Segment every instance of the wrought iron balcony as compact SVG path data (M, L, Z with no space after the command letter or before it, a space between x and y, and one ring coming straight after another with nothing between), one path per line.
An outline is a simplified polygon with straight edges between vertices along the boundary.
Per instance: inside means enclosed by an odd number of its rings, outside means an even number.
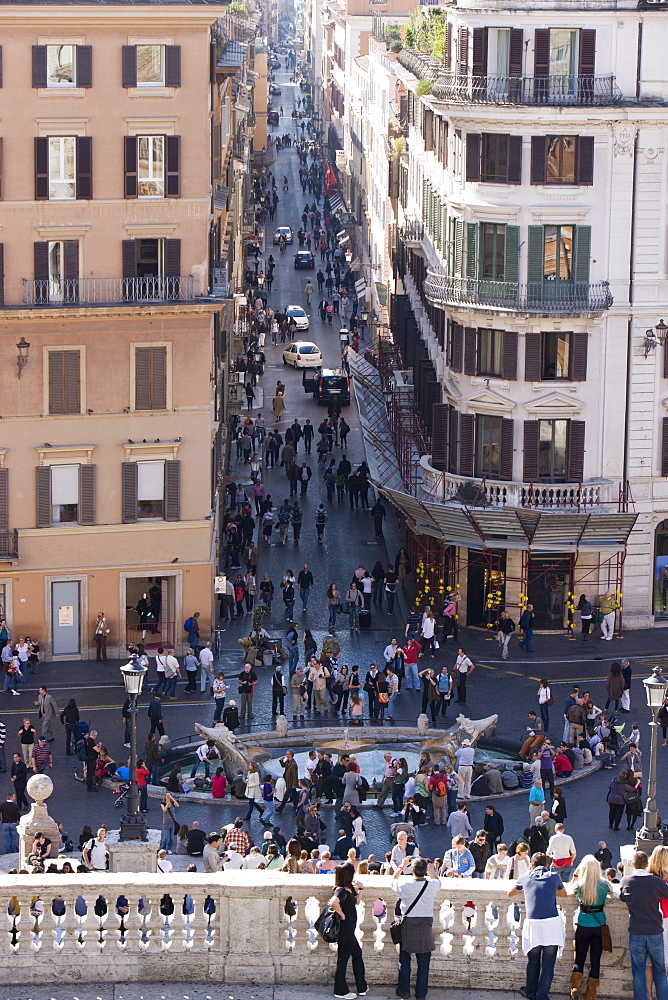
M138 304L166 302L192 301L195 297L193 276L162 277L150 276L133 278L85 278L56 281L24 279L24 304L30 306L101 305L134 303Z
M518 77L486 75L476 76L453 74L439 74L433 84L431 92L437 100L467 103L487 103L503 105L608 106L621 103L622 94L613 75L597 76L564 76Z
M436 306L451 305L468 305L482 309L545 313L556 313L601 312L610 308L613 301L608 282L604 281L596 284L570 283L565 281L536 283L523 283L451 277L430 268L424 283L424 291L428 300Z
M0 531L0 560L15 560L19 558L18 533L17 528L4 531Z

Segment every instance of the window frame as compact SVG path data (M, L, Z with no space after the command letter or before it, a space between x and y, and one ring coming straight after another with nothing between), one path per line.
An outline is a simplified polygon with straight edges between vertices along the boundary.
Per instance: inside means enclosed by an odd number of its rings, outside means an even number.
M559 483L568 481L569 459L569 418L558 418L552 419L538 418L538 475L535 482L546 482ZM551 425L550 456L550 468L548 472L541 474L542 450L543 435L542 435L543 425ZM555 447L556 431L559 424L564 424L563 441L563 474L555 472Z
M576 134L568 135L550 135L546 135L545 154L545 185L572 186L578 186L578 137ZM564 179L564 172L563 168L564 154L563 145L566 140L572 140L572 180ZM549 169L551 143L558 142L560 150L559 158L559 171L557 175L551 177Z
M494 378L503 378L503 347L504 331L489 327L478 328L477 335L477 372L478 376ZM498 354L498 370L486 370L482 363L483 357L483 341L488 339L492 341L488 353L491 358ZM488 367L493 368L493 364Z
M76 89L78 85L77 76L77 53L78 45L75 43L46 43L47 72L46 73L46 89L57 90L63 90ZM49 62L49 58L51 50L61 50L69 47L72 51L71 65L72 69L72 80L63 82L51 81L50 77Z
M77 201L77 135L59 136L49 135L47 139L48 167L48 201ZM52 175L52 144L59 144L58 158L61 175L54 179ZM56 195L52 193L52 184L65 185L72 185L72 195ZM65 143L71 143L71 177L65 176L63 172L68 156L65 147Z
M162 134L138 134L136 138L137 146L137 199L148 200L165 199L166 195L166 137ZM144 141L148 144L149 154L146 160L148 167L147 176L142 179L141 172L142 163L141 154L141 146ZM141 184L148 184L153 183L161 186L161 190L156 194L141 194ZM162 169L159 177L155 172L155 165L157 161L155 155L156 147L159 143L161 153L160 164Z
M136 49L136 87L142 89L161 88L165 88L166 84L166 43L149 43L137 43L135 47ZM161 76L160 81L140 81L140 49L158 49L160 53L160 60Z
M573 331L541 331L541 377L540 381L572 381L573 350ZM553 338L557 344L557 349L554 356L558 358L558 341L563 338L567 344L567 354L568 362L566 368L566 373L562 375L550 375L546 373L547 354L546 347L549 342L547 338Z
M574 254L576 239L576 224L545 224L543 228L543 276L542 280L544 284L558 283L575 284L575 258ZM561 258L564 246L564 240L562 234L562 230L570 230L570 277L561 277ZM555 230L555 251L554 255L555 265L555 271L553 275L545 273L548 256L546 251L549 230ZM568 258L563 262L568 266Z
M478 266L478 277L482 280L504 282L505 278L505 259L506 223L482 222L480 226L480 242ZM493 241L492 256L492 269L495 273L491 275L485 274L486 243L486 234L488 229L492 230ZM498 241L501 237L503 245L499 251ZM501 273L499 277L496 273L499 269L499 263Z
M51 527L59 527L66 524L80 525L80 520L81 498L80 467L79 463L62 464L50 465L51 489ZM61 504L57 505L53 503L53 483L54 471L64 469L76 469L77 485L77 504ZM54 508L57 506L62 507L76 507L76 517L54 518Z
M501 481L501 457L503 417L499 415L477 413L475 417L475 478L486 478L495 481ZM497 468L485 467L481 460L481 450L483 443L482 422L496 423L497 427ZM490 446L494 446L493 441Z
M138 523L155 522L160 522L165 520L166 503L166 472L164 459L148 458L137 460L137 480L136 519ZM162 491L162 497L142 500L139 498L140 486L140 467L149 465L161 465L163 478ZM147 513L145 517L141 515L141 504L160 504L160 513Z
M490 133L482 132L482 143L480 173L481 182L487 183L504 184L508 183L509 164L510 154L510 134L502 133ZM489 153L491 145L495 147L495 161L498 168L493 172L494 176L486 170L489 159ZM499 147L505 143L505 168L502 176L498 169L499 153Z

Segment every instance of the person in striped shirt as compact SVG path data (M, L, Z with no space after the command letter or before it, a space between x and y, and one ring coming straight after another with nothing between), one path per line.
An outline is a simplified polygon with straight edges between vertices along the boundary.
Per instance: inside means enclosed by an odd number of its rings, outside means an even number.
M37 773L43 773L48 768L52 768L53 764L51 749L43 736L40 736L37 743L33 745L31 757L33 770Z

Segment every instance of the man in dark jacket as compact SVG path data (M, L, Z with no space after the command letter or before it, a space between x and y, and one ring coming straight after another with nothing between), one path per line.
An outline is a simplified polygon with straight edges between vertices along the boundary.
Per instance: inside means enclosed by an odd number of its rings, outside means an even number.
M18 753L14 753L11 768L11 778L16 796L16 803L19 809L29 809L30 805L25 794L28 777L27 769L25 764Z
M338 839L332 851L332 857L338 860L348 860L348 852L351 848L355 848L355 844L353 838L346 835L344 830L340 829Z
M502 815L496 811L495 807L490 805L486 807L483 827L486 834L487 840L493 853L495 853L498 845L502 840L504 829L504 823Z
M157 731L160 737L164 735L164 728L162 714L162 706L160 693L154 695L148 707L147 714L151 724L150 733L153 734Z
M86 737L84 741L84 745L86 769L86 782L88 792L97 791L97 787L95 784L95 771L100 749L96 731L91 730Z
M485 830L478 830L474 840L469 843L469 849L476 865L471 877L480 879L484 878L484 874L487 861L492 854L492 850L488 842Z
M520 617L519 626L522 633L522 637L518 645L527 652L532 652L532 643L535 618L533 604L528 604Z

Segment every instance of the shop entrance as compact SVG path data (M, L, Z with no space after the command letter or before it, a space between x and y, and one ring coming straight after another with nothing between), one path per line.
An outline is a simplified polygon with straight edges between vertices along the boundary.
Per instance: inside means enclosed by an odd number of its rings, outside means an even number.
M485 552L468 549L467 581L467 626L486 627L489 621L495 622L505 605L506 550L489 550ZM487 594L492 594L492 606L488 608L489 600Z
M562 630L568 621L567 596L572 583L572 555L537 556L531 555L529 561L528 588L527 587L528 601L534 606L535 629L548 630Z
M167 649L173 649L175 644L174 577L146 576L125 578L125 591L127 645L135 645L142 643L146 649L155 649L161 646Z
M656 619L664 621L668 620L668 520L664 520L656 527L655 538L655 551L653 581L653 612Z
M80 636L80 582L76 580L64 580L51 582L51 644L53 656L79 656L81 651Z

